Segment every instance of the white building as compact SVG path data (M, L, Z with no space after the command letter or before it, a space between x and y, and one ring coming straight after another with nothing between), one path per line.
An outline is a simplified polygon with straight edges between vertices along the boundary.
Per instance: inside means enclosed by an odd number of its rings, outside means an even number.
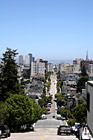
M73 72L73 65L66 63L60 63L59 66L59 71L62 72Z
M53 63L48 63L48 72L53 72L54 71L53 67Z
M92 74L93 74L93 64L89 64L88 69L89 73Z
M34 61L36 62L31 62L31 76L36 75L45 75L45 63L40 62L38 61Z
M26 55L25 57L25 61L24 65L26 66L30 66L30 55Z
M93 136L93 81L88 81L87 84L86 88L87 94L87 123L91 133Z

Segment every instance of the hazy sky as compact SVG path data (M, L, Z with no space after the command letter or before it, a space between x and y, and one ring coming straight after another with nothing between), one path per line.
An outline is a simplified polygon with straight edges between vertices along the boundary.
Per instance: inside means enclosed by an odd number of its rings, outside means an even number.
M93 59L93 0L0 0L0 58L2 55L2 53L4 53L6 49L6 47L19 50L18 51L19 55L25 55L29 53L32 53L34 57L38 58L51 59L68 59L81 58L85 58L87 49L88 51L90 60L91 59Z

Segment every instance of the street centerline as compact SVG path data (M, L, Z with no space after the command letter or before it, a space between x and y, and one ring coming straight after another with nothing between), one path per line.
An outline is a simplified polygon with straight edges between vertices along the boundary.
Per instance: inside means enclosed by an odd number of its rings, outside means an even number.
M45 136L44 136L39 140L43 140Z

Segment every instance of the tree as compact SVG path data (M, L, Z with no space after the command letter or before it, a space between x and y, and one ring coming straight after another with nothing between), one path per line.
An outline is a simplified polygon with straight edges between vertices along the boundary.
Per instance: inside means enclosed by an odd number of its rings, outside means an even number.
M18 66L17 66L15 58L18 53L16 51L18 50L12 50L9 48L7 48L6 52L3 54L2 63L1 71L0 76L0 99L1 101L5 101L11 94L15 94L20 92L20 90L18 82L18 77L17 70Z
M42 98L40 99L39 100L39 105L42 107L46 106L46 101Z
M82 89L85 89L85 81L86 83L89 79L89 77L87 76L81 76L77 83L77 92L82 92Z
M76 119L74 118L75 119L70 118L67 123L69 124L67 125L74 126L75 125Z
M88 73L87 75L85 66L82 66L81 71L81 76L88 76Z
M72 117L71 113L68 109L64 108L59 108L57 112L59 115L60 113L62 117L64 117L69 118L67 117L71 118Z
M73 115L77 122L82 123L86 122L87 118L87 105L84 103L82 103L80 104L73 109Z
M9 116L9 115L6 104L5 103L1 101L0 104L0 124L2 124L2 125L7 123L7 119Z
M82 89L85 89L85 81L86 83L89 79L89 77L87 73L86 72L85 66L83 66L81 70L81 73L80 78L77 83L77 92L82 92Z
M42 111L41 107L33 100L28 97L29 96L23 95L19 95L15 94L15 95L10 96L6 101L7 108L9 115L7 122L9 127L13 130L13 129L17 131L19 131L21 126L26 124L30 124L34 123L41 117Z

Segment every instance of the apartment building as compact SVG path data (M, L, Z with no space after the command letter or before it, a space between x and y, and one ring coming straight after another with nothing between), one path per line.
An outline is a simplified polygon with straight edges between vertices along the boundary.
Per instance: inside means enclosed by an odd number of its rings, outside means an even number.
M72 64L64 63L60 63L59 66L59 71L61 72L65 72L68 73L66 72L71 73L73 72L73 65Z
M93 81L88 81L87 84L86 88L87 94L87 123L89 128L92 135L93 137Z
M43 63L38 60L39 61L31 62L31 76L36 75L45 75L45 63Z
M48 63L48 72L53 72L54 71L53 68L53 63Z

